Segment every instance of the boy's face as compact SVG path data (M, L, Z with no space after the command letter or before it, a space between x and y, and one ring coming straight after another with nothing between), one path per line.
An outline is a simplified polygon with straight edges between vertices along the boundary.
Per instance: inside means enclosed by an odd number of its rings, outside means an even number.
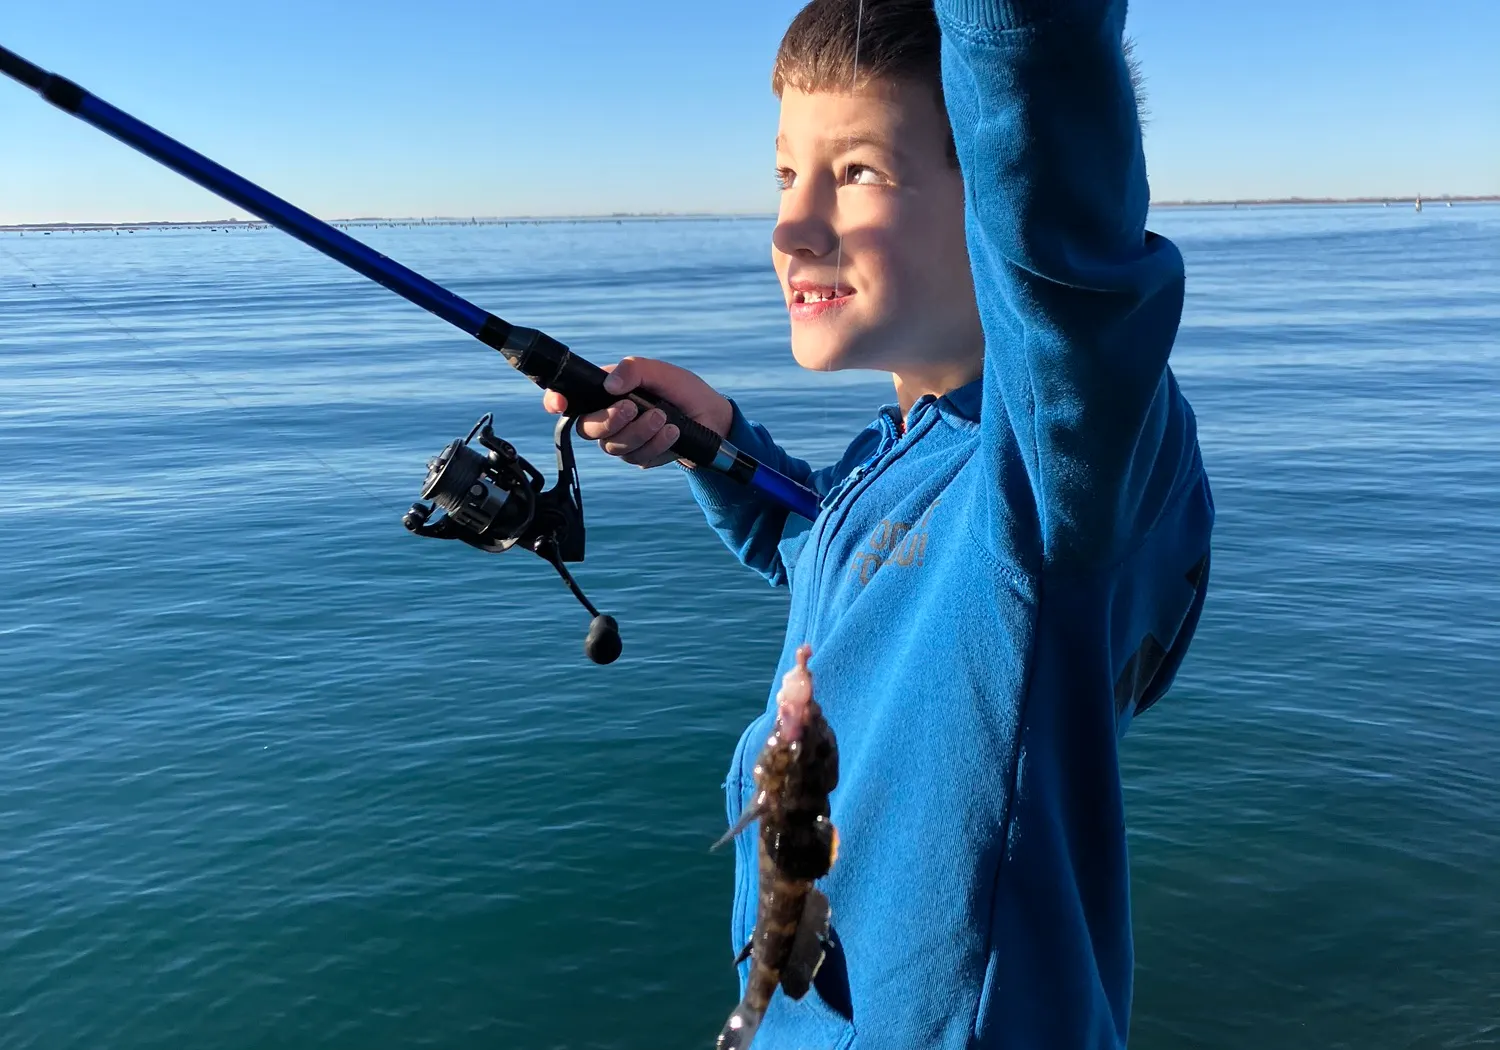
M886 80L852 93L784 91L777 145L777 171L781 194L778 222L773 235L773 260L790 313L793 354L800 365L812 370L869 369L940 380L974 365L982 353L983 341L964 236L964 202L961 175L947 155L947 126L934 93L924 85Z

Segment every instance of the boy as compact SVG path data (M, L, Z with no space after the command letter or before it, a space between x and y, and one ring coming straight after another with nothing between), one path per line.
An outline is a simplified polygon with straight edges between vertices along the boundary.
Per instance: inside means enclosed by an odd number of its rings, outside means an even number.
M1144 230L1148 195L1135 97L1122 45L1125 0L935 0L813 0L787 30L772 79L782 104L777 149L781 202L772 255L790 313L793 355L804 368L890 371L897 396L833 467L811 470L693 374L656 360L626 359L612 372L615 393L640 386L665 397L745 450L824 495L816 523L787 516L717 474L687 472L708 521L746 564L791 590L791 612L777 682L803 641L811 644L816 695L839 738L842 778L831 800L841 853L822 886L832 904L835 936L815 990L800 1001L775 996L754 1047L1119 1047L1126 1041L1132 976L1128 867L1116 743L1130 721L1166 691L1194 631L1205 595L1212 506L1190 411L1166 365L1183 303L1183 263L1171 243ZM675 432L623 401L581 425L608 452L646 467L670 461ZM769 730L774 704L744 734L726 782L731 824L749 799L753 761ZM733 946L749 940L755 912L754 834L738 843Z

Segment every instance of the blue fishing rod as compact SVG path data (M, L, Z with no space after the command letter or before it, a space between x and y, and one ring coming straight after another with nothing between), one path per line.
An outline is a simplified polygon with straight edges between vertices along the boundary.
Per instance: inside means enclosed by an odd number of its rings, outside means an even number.
M490 429L490 416L481 420L463 443L455 441L431 464L422 495L444 509L446 516L429 522L433 508L417 504L403 521L416 534L461 540L483 550L498 551L520 544L551 561L575 595L596 618L585 649L596 662L609 663L620 653L615 621L598 613L568 574L562 562L583 560L581 499L567 436L574 418L628 398L642 411L658 407L680 434L670 451L696 467L720 472L773 503L812 521L817 515L821 499L816 492L756 460L664 400L639 390L620 398L603 389L607 372L570 351L566 345L538 330L510 324L271 193L65 79L0 46L0 71L41 94L49 102L444 320L499 352L509 363L543 389L555 391L568 399L568 414L556 429L559 478L554 489L543 493L540 474ZM476 436L486 451L481 453L469 446Z

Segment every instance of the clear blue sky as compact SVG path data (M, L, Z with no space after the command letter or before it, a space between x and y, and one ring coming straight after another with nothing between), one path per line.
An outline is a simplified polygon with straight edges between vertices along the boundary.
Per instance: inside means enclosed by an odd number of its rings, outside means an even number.
M62 74L321 216L587 214L617 211L772 211L772 145L776 115L767 75L774 48L800 0L424 0L420 2L276 0L234 5L200 0L5 0L0 43ZM1402 0L1134 0L1129 27L1144 63L1149 97L1148 154L1155 198L1500 193L1500 0L1458 0L1430 7ZM0 84L0 222L218 218L232 208L6 81Z

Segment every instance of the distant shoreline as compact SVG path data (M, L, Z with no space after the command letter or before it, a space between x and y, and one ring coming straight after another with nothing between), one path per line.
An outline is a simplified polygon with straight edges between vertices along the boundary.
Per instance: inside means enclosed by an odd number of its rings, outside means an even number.
M670 213L618 213L606 215L476 217L356 217L325 220L337 227L418 226L473 226L684 221L730 221L772 218L770 214ZM123 231L162 229L265 228L271 225L261 220L228 218L190 221L72 222L0 224L0 232ZM1304 197L1226 200L1169 200L1152 202L1152 208L1224 208L1293 206L1396 205L1415 206L1415 196L1392 197L1322 198ZM1420 198L1425 205L1500 203L1500 195L1444 195Z
M1390 197L1322 198L1300 197L1263 199L1153 201L1151 207L1288 206L1295 205L1414 205L1418 198L1414 196ZM1485 203L1500 202L1500 195L1442 195L1438 196L1423 196L1419 199L1425 204L1462 203Z

